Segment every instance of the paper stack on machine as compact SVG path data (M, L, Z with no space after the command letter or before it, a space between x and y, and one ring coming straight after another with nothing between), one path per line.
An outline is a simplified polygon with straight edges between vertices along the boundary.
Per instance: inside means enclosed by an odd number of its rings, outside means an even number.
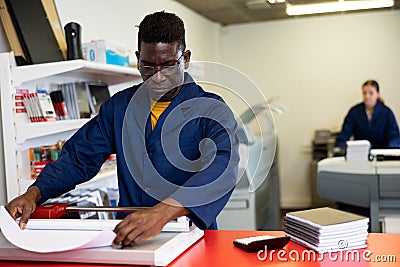
M369 153L371 145L369 141L367 140L357 140L353 141L347 141L346 158L347 161L367 161L369 158Z
M284 221L285 232L287 236L290 236L291 240L314 250L319 253L334 252L353 249L364 248L367 246L366 241L368 234L368 224L369 220L367 217L361 216L347 212L325 207L315 209L292 212L286 214Z

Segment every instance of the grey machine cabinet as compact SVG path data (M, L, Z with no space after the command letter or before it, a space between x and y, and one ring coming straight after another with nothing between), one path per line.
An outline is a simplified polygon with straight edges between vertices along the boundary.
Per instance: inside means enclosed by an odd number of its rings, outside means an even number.
M381 162L377 161L365 162L348 162L343 158L331 158L320 161L318 165L317 190L320 197L343 203L366 208L369 208L370 214L370 228L371 232L380 232L379 219L379 211L385 209L396 210L400 211L400 161L391 161Z

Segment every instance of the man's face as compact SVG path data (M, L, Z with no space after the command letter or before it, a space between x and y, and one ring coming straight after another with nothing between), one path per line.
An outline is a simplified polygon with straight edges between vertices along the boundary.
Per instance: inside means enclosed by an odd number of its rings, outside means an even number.
M188 51L184 53L179 49L180 47L178 42L168 43L149 43L141 42L141 52L137 51L136 54L138 61L138 67L142 77L148 88L148 92L151 99L155 101L171 101L179 92L184 80L184 75L185 63L188 63L190 58L190 52Z

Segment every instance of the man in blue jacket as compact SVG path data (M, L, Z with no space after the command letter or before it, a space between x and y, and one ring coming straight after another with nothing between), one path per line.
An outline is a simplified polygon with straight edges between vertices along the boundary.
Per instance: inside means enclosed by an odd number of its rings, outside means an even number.
M184 72L190 61L191 52L186 50L184 25L181 19L174 14L163 12L156 12L145 17L139 26L137 59L138 67L144 82L117 93L103 104L98 115L83 126L64 146L60 157L55 163L49 163L26 193L16 198L5 206L14 218L21 217L20 228L24 227L36 205L73 189L76 185L89 180L96 175L104 161L114 152L117 156L117 167L120 198L118 206L142 206L150 208L123 215L124 219L115 228L116 237L113 246L120 244L128 245L148 239L160 233L164 225L172 219L186 215L201 229L217 229L216 217L228 201L236 182L239 157L236 133L237 124L231 111L219 96L206 92L192 80L189 74Z

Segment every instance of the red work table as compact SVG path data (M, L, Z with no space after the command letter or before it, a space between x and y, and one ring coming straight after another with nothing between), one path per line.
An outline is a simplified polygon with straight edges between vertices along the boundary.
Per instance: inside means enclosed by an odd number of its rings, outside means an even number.
M318 266L370 266L368 267L381 266L389 267L400 266L400 234L391 234L373 233L369 234L367 241L369 246L365 249L361 249L349 251L345 251L331 253L317 254L306 248L291 241L282 249L271 250L266 253L249 253L235 247L232 242L235 238L240 238L259 235L265 235L282 236L285 234L281 231L247 231L225 230L206 230L203 238L201 239L167 266L176 267L214 267L277 266L281 267L292 266L305 266L309 267ZM118 266L124 265L95 264L71 263L38 262L16 261L0 261L0 266L14 267L33 266L37 267L41 266L64 267L69 266L80 267L103 266L101 267Z

